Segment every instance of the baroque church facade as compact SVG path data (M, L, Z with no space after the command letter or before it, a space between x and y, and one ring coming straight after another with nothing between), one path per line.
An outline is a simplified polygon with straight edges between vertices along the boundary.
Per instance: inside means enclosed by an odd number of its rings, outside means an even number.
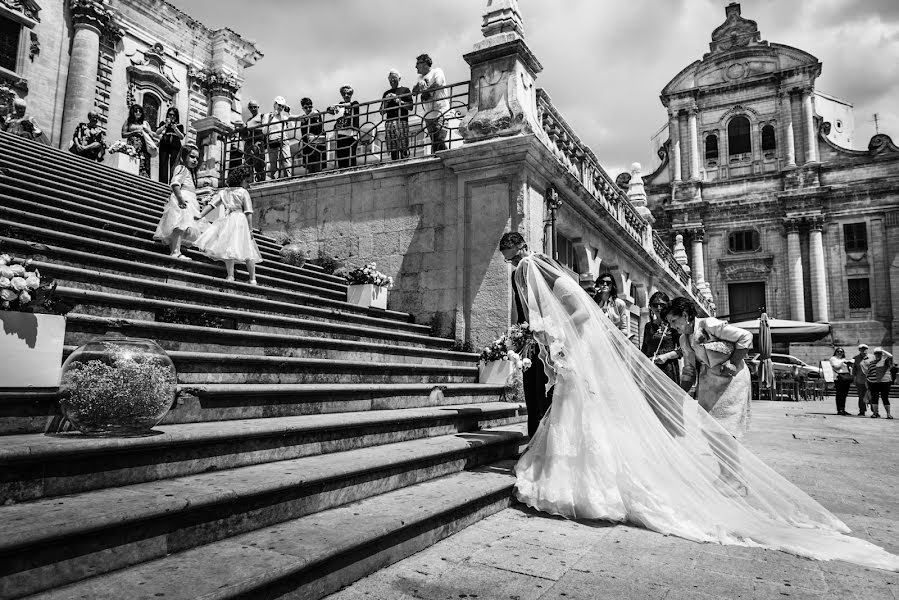
M676 75L663 89L660 98L668 113L668 125L659 133L659 167L643 178L655 229L673 244L683 241L695 284L716 303L718 315L735 322L756 318L763 310L775 318L832 323L832 337L809 345L791 344L790 352L815 363L828 355L830 344L851 346L862 342L892 350L897 334L899 303L899 147L886 135L876 134L862 151L848 148L853 136L851 105L815 90L822 65L813 55L795 48L762 40L756 22L742 17L739 3L727 5L725 22L713 31L709 52Z
M7 113L16 97L27 101L27 110L54 146L67 148L78 123L86 120L87 111L96 110L107 133L107 144L118 139L130 105L140 104L151 127L163 119L167 108L178 108L184 127L214 116L226 124L240 117L242 109L240 95L244 70L263 57L254 44L228 28L212 30L163 0L0 0L0 116ZM188 131L189 138L197 131Z

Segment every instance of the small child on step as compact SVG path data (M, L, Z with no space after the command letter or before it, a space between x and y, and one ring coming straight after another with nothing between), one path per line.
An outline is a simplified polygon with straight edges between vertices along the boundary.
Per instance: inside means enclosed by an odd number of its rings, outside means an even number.
M157 240L170 245L170 257L185 260L192 260L181 253L181 245L191 243L200 233L199 224L195 221L200 210L196 195L196 173L199 161L199 150L194 144L186 144L181 149L178 161L171 178L172 193L161 217L153 237Z
M222 206L222 215L206 228L194 243L207 257L224 262L227 274L226 281L234 281L234 264L238 261L245 263L249 274L249 283L256 286L255 264L263 261L258 247L252 236L252 220L253 210L249 192L243 187L252 181L253 173L248 166L242 165L231 170L228 175L227 182L228 187L216 193L197 219L202 219L218 206Z

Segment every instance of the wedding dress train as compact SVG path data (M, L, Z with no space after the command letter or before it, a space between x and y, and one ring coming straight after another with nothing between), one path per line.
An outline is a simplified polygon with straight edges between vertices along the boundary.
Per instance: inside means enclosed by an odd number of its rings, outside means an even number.
M899 558L873 544L847 535L850 529L818 503L752 455L646 357L603 316L590 297L556 263L538 254L524 257L513 274L551 386L555 386L552 405L516 467L516 498L535 509L569 518L625 521L663 533L697 541L769 548L820 560L838 559L887 570L899 570Z

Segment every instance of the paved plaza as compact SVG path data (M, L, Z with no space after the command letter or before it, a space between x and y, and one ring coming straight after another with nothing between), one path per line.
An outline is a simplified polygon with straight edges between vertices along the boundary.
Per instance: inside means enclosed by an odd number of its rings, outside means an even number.
M817 562L767 550L699 544L633 527L592 522L576 522L550 517L516 505L490 517L433 546L330 596L327 600L435 600L468 598L505 600L682 599L734 599L899 600L899 574L863 568L845 562ZM899 421L853 417L838 417L832 413L833 400L807 403L755 402L753 428L744 441L750 450L845 521L856 535L899 553L899 471L895 465L899 445Z

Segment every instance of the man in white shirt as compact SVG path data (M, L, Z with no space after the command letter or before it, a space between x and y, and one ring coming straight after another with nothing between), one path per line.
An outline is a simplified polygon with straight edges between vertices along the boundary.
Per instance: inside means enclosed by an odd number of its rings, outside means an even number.
M426 54L421 54L416 59L416 69L419 75L419 80L412 89L413 93L421 96L421 105L424 112L423 119L432 143L432 152L445 150L446 131L444 127L445 114L450 109L449 91L446 87L446 79L442 69L432 66L432 59Z

